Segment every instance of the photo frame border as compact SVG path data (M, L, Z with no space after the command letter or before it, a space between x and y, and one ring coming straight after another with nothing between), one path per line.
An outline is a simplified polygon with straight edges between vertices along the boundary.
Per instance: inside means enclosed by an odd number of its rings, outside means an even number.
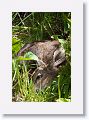
M3 0L1 4L0 5L0 10L2 15L0 25L1 26L0 31L0 37L1 41L0 46L0 53L1 57L0 62L1 82L0 87L0 96L1 100L0 105L0 112L4 114L83 114L83 1L81 0L74 0L76 1L68 0L65 5L65 0L59 1L61 0L54 0L44 1L46 0L40 1L42 0L35 1L35 5L33 0L28 1L30 0L24 1L26 0L19 0L16 4L16 1L15 0L11 1L12 0L6 0L8 1ZM12 102L12 12L71 12L71 102L65 102L61 103L57 102Z

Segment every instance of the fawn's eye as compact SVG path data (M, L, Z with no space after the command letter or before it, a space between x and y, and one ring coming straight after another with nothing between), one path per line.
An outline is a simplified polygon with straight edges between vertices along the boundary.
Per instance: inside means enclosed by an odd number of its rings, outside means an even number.
M37 76L36 81L42 78L42 74L40 72Z

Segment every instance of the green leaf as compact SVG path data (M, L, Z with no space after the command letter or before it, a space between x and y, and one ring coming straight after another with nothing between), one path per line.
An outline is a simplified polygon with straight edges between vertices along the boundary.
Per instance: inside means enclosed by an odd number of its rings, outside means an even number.
M58 39L58 40L62 45L66 42L65 41L64 39Z
M38 57L34 54L32 52L28 52L23 56L26 58L28 58L32 60L37 60L38 62Z
M14 37L12 39L12 45L18 44L20 41L18 38Z
M32 60L29 58L25 58L22 56L20 56L16 59L19 60Z
M17 38L13 37L12 40L12 50L13 56L15 54L20 50L21 46L21 41Z
M24 56L20 56L16 59L19 60L37 60L38 62L38 57L34 54L31 52L27 52Z

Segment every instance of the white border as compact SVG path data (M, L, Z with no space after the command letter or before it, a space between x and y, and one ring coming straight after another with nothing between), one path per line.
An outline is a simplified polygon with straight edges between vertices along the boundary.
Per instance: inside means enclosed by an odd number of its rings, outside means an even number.
M0 4L0 11L1 15L0 20L0 81L1 79L0 88L0 111L5 114L83 114L83 5L82 0L67 0L69 1L61 0L36 0L38 1L32 0L17 0L19 1L13 0L3 0ZM72 102L63 103L53 102L12 102L12 68L12 47L11 49L12 43L11 44L12 36L12 28L11 30L12 24L12 12L16 12L14 11L22 12L26 12L30 11L37 12L55 12L71 12L72 16L72 23L71 36L72 40L71 47L72 48L71 52L72 57L71 60L72 68L71 70L72 74L71 73L72 80L71 78L72 90Z

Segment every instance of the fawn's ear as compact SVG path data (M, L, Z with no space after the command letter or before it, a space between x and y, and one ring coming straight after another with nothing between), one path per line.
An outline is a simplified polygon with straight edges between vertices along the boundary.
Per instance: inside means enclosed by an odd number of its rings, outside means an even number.
M53 66L57 68L59 67L61 63L63 63L66 59L65 54L65 50L61 47L55 51L53 57Z
M52 45L58 48L59 48L59 47L61 44L59 41L55 40L53 40L52 43Z
M17 56L22 56L25 52L29 50L32 45L33 47L33 43L29 43L29 44L24 45L17 54Z

